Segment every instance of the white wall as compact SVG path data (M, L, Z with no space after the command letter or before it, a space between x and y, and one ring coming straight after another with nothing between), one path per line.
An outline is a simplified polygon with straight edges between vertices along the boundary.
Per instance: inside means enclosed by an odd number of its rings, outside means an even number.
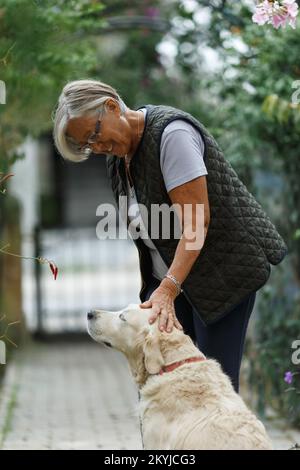
M27 138L23 145L18 149L25 154L25 158L16 162L9 171L15 175L9 181L9 190L11 195L17 197L21 206L21 234L22 238L21 253L25 257L34 257L34 240L33 235L35 226L39 223L39 161L41 149L40 143L30 138ZM22 285L23 307L26 320L30 329L34 326L36 315L36 298L34 278L35 260L22 260Z

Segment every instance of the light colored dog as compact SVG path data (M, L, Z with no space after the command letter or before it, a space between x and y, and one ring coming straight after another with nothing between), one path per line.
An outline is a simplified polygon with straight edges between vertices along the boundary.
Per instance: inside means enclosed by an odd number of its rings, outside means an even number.
M88 330L93 339L115 348L123 353L127 357L133 376L140 390L140 415L143 433L144 449L182 449L187 450L210 449L272 449L272 445L263 425L247 407L240 396L235 392L229 379L222 371L220 365L214 360L205 358L189 337L175 327L171 333L160 332L156 321L151 326L148 321L152 309L142 309L136 304L131 304L124 309L116 312L97 310L88 313Z

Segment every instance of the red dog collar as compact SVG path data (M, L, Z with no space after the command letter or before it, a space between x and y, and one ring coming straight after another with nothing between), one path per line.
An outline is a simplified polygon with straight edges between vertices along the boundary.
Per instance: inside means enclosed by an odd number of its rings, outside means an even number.
M159 375L161 375L167 372L170 372L174 370L184 364L194 362L205 361L206 359L205 357L201 357L197 356L199 357L193 357L189 358L176 362L170 364L162 367L159 373Z

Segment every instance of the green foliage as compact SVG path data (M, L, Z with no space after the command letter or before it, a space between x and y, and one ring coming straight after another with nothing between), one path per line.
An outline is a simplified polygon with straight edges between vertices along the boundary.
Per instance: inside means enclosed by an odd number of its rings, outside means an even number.
M272 26L260 27L252 23L249 8L244 1L237 2L198 0L198 9L201 16L203 6L210 13L210 22L199 24L193 11L188 8L189 2L140 1L122 2L118 0L103 1L83 0L0 0L0 77L7 85L7 105L0 105L0 172L7 173L8 167L18 156L15 150L27 135L37 136L52 129L51 114L62 87L67 81L86 77L97 78L114 86L131 108L146 103L168 104L184 109L199 119L211 130L242 179L254 194L259 194L252 177L256 169L279 174L285 184L281 201L270 215L288 242L294 277L299 284L300 274L300 209L299 106L292 103L293 84L300 79L300 57L299 52L300 28L275 31ZM299 425L299 396L291 390L286 392L287 386L283 380L284 372L290 369L290 344L297 336L300 317L299 300L295 296L289 297L287 289L295 280L292 275L289 279L281 277L280 268L276 267L279 277L277 281L271 280L263 291L259 319L256 326L256 344L252 346L251 384L259 394L259 405L268 400L289 415L292 421ZM166 33L176 47L175 67L165 66L158 48ZM206 46L212 49L221 60L218 68L209 70L202 54ZM155 28L156 15L174 26L164 29ZM271 194L267 194L261 202L264 207L274 200ZM153 18L153 25L144 20ZM110 19L115 19L114 26L110 26Z
M5 173L16 157L15 149L28 134L36 137L52 128L51 114L62 87L67 81L83 78L96 78L108 83L117 89L130 107L149 102L180 105L185 92L185 88L168 77L161 63L157 48L166 31L155 26L156 17L162 17L166 26L173 9L158 0L141 2L134 0L129 3L116 0L107 1L83 0L36 1L30 0L0 0L0 77L7 85L7 104L0 107L0 170ZM174 93L174 87L181 90L178 94ZM115 27L110 26L110 21L114 21Z
M199 29L193 16L189 18L196 24L186 35L184 39L193 45L194 49L200 50L201 42L217 51L221 62L217 70L207 74L199 66L199 61L189 62L189 74L198 74L198 90L205 89L206 121L215 133L227 157L233 164L242 179L253 193L257 193L253 180L254 170L260 169L265 173L269 172L279 174L282 178L284 189L281 195L281 202L270 215L288 243L289 251L294 254L293 262L295 275L300 279L300 239L292 236L300 226L300 177L299 138L300 106L292 99L299 96L300 59L299 50L300 32L299 23L296 29L289 28L276 30L270 25L262 27L252 23L249 9L244 2L226 2L216 1L211 5L207 2L198 2L210 9L211 21L198 40L197 33ZM181 56L179 64L185 59ZM194 53L190 49L190 56Z
M167 30L154 28L157 20L163 19L166 27L172 15L172 7L161 1L157 1L130 2L106 1L103 13L107 19L112 12L118 18L126 18L126 29L117 28L107 36L103 34L98 38L97 45L98 66L95 71L96 75L103 81L108 83L115 87L123 98L128 106L132 108L146 103L161 104L167 104L179 107L182 96L186 96L183 84L168 76L165 68L162 64L160 55L157 49ZM173 91L181 86L179 94Z
M242 129L244 138L256 143L252 153L256 158L260 168L280 174L285 184L282 194L283 208L280 221L275 212L272 216L288 244L290 256L284 263L290 262L292 274L288 279L279 266L275 269L276 275L262 291L262 299L259 306L259 317L255 327L256 335L250 354L252 367L251 382L252 389L257 392L258 407L261 411L267 403L272 405L288 420L295 425L300 426L300 390L299 375L295 376L294 385L289 387L284 381L285 371L296 369L291 363L291 344L299 336L300 310L299 283L300 279L300 240L296 235L300 226L300 192L299 179L300 175L299 142L299 106L292 103L293 83L299 79L300 63L298 48L300 37L300 29L277 31L271 28L258 28L250 23L241 30L240 38L247 46L244 53L235 54L236 64L233 68L236 74L231 80L227 99L230 104L228 108L230 112L229 121L235 121L235 140L240 140L237 134Z
M299 286L300 282L300 167L299 124L300 118L299 105L293 101L296 85L299 90L300 64L299 46L300 36L299 19L297 29L276 30L271 26L260 27L252 23L249 9L244 2L216 2L199 1L199 13L204 4L211 15L207 27L198 25L193 14L186 15L193 24L183 37L177 36L179 42L186 41L189 45L187 58L184 54L178 55L178 65L182 70L183 76L194 77L192 93L196 95L193 110L201 107L202 119L213 132L241 178L257 197L263 193L253 180L254 170L258 169L265 173L278 174L283 184L279 200L275 201L276 187L259 199L265 208L273 207L267 211L288 244L289 254L282 265L290 269L289 278L284 273L280 266L274 269L275 274L261 291L258 320L255 326L256 336L248 351L251 361L250 387L257 393L257 406L262 412L266 403L272 404L293 423L300 426L300 393L299 375L295 376L295 389L284 382L284 373L294 367L291 363L291 343L299 336L300 310ZM202 65L201 54L204 44L219 54L220 61L218 69L208 72Z
M282 125L286 125L290 124L295 127L296 130L300 131L300 105L295 103L290 102L283 99L280 99L278 95L270 95L265 98L262 107L262 111L275 121Z
M0 0L0 79L5 82L7 91L7 103L0 106L0 117L1 121L0 136L0 170L6 172L16 156L11 154L27 135L38 136L41 132L52 129L51 115L62 85L71 78L89 75L96 65L93 40L87 34L90 29L101 26L103 22L98 16L103 8L101 3L82 0L53 1L47 0L42 2L29 0Z
M291 360L294 350L292 346L293 342L299 338L300 308L300 295L288 294L285 283L283 282L284 274L282 268L276 268L276 275L272 283L262 289L259 304L259 315L255 327L256 334L248 349L248 355L250 362L249 384L253 394L257 397L256 404L260 413L264 414L266 405L272 406L292 424L300 427L300 374L294 375L292 384L288 385L283 379L287 371L295 372L300 371L299 365L294 365Z

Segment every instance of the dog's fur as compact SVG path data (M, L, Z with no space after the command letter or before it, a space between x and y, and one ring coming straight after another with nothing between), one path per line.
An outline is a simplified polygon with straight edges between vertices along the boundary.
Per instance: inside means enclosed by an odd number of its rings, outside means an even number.
M162 366L193 357L203 355L188 336L176 328L170 333L159 331L157 323L150 325L148 321L152 309L141 309L137 304L131 304L123 310L116 312L100 310L94 311L94 317L88 321L88 330L93 339L113 347L125 354L136 382L140 389L140 415L142 423L144 449L182 449L186 450L209 449L272 449L272 445L263 425L247 407L239 395L235 392L229 379L222 371L220 366L215 360L209 359L200 362L186 363L172 371L159 375Z

